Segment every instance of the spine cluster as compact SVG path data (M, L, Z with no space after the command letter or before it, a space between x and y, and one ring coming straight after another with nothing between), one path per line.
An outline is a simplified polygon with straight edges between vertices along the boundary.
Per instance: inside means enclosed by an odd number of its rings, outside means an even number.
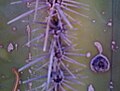
M30 45L30 48L35 47L37 47L40 52L39 56L32 57L30 62L21 67L18 71L20 72L25 70L26 69L31 68L32 72L31 71L31 76L28 80L22 81L22 84L27 84L32 83L32 88L26 90L31 91L66 91L65 88L71 90L71 91L75 91L78 89L74 89L71 85L72 84L84 84L78 80L77 74L74 74L76 70L72 70L72 68L68 66L71 65L75 64L81 67L85 67L87 65L82 64L79 62L71 58L71 56L82 56L89 57L90 55L89 53L83 54L75 53L71 50L75 51L74 45L71 40L72 39L72 35L68 35L70 31L74 31L74 28L72 24L76 21L74 18L67 13L68 12L79 15L83 17L88 18L89 17L85 15L78 12L70 8L79 8L83 9L88 10L88 5L72 0L20 0L22 1L13 2L10 4L15 4L26 3L29 7L30 10L24 13L8 22L8 24L10 24L25 17L32 16L33 18L31 22L31 20L25 21L30 24L30 28L31 27L35 25L39 25L39 27L35 27L34 29L30 29L31 33L31 37L36 31L38 36L36 36L30 39L26 44L26 45ZM43 18L45 19L41 19L41 14L45 12L47 12L46 15L42 15L42 18L45 17ZM43 31L41 33L41 30L45 30Z

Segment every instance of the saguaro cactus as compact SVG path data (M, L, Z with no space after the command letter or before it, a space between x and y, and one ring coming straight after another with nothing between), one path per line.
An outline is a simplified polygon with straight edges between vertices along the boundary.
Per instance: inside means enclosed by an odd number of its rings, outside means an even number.
M89 5L72 0L20 0L22 1L13 2L10 4L15 4L26 3L28 7L30 10L9 21L8 24L10 24L25 17L29 17L33 19L27 20L23 20L23 21L28 23L27 27L28 35L28 41L25 45L29 47L32 51L29 52L30 55L34 52L34 50L32 50L37 48L38 55L34 54L35 56L29 56L29 62L17 70L20 72L25 70L26 69L30 68L30 78L24 81L22 81L22 84L27 84L32 83L32 87L25 90L32 91L67 91L64 89L68 89L72 91L78 90L74 88L70 85L73 84L79 84L83 85L85 84L78 80L78 75L75 71L78 69L71 69L73 68L68 66L71 64L75 64L81 67L85 67L87 66L71 58L71 56L80 56L89 57L91 53L82 54L74 53L73 50L75 51L74 45L70 39L72 38L72 35L68 35L70 31L74 31L75 27L71 24L77 21L71 16L70 16L68 12L79 15L81 17L89 18L88 16L78 12L73 9L76 8L80 8L86 10L88 10Z

